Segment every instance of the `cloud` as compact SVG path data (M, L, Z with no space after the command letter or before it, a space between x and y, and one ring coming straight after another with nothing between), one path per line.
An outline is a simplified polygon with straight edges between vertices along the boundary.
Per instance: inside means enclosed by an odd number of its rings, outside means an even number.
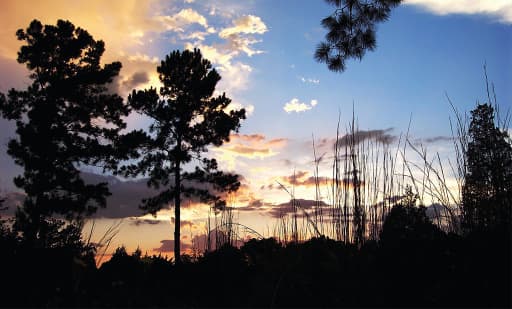
M131 218L131 225L139 226L144 225L153 225L164 224L168 224L168 222L162 220L152 219L145 219L139 218L135 217L137 218Z
M236 139L248 142L261 142L265 140L265 136L261 134L253 134L245 135L247 134L242 134L234 133L236 134L231 134L230 138L235 139Z
M482 0L478 1L472 0L453 0L449 1L443 0L405 0L404 5L416 6L438 15L459 14L463 14L472 15L476 14L481 15L486 15L502 23L508 24L512 24L512 3L508 0Z
M276 218L280 218L289 214L295 213L296 211L300 218L304 215L302 210L307 211L313 208L314 206L325 207L330 206L322 201L311 200L303 199L295 199L284 203L273 205L271 209L267 212L271 217Z
M252 47L255 44L262 41L255 38L251 34L262 34L268 30L260 17L249 15L235 20L232 27L224 28L219 34L219 38L223 39L225 43L214 43L209 45L201 43L204 39L201 32L194 35L196 39L194 42L185 42L184 47L187 49L199 48L205 58L211 61L222 77L218 87L220 91L231 93L247 89L249 82L249 77L253 69L251 66L237 59L242 53L250 57L263 52ZM188 39L193 39L191 34Z
M422 141L426 143L432 143L450 141L451 143L454 139L453 137L449 136L436 136L432 137L420 139L420 143Z
M263 51L259 50L252 49L251 46L256 43L262 42L262 40L258 40L251 37L244 37L238 34L232 34L225 38L227 42L226 48L236 53L243 52L250 57L254 55L263 53Z
M101 62L106 63L114 61L121 61L124 65L112 88L120 91L123 97L133 89L126 89L134 85L134 73L139 72L138 77L142 77L142 72L146 72L148 78L146 82L137 84L142 87L158 85L158 77L156 71L157 58L147 55L150 46L154 45L154 40L162 40L164 32L175 32L182 36L192 26L204 28L202 32L202 37L215 32L204 16L189 8L167 15L160 13L167 11L168 1L154 0L140 2L135 0L112 0L108 1L96 0L78 0L71 3L57 0L51 0L43 2L37 2L21 0L4 0L0 13L0 39L2 43L0 47L0 62L3 58L12 60L12 65L7 66L1 65L4 69L0 74L0 89L6 86L15 86L11 80L4 86L2 80L12 78L11 76L28 75L23 65L16 65L15 61L21 42L16 39L15 33L18 28L26 28L33 19L38 19L44 24L55 24L58 19L68 19L76 26L87 30L95 39L104 41L106 50ZM200 31L195 30L186 36L199 38Z
M233 22L234 26L223 29L219 34L219 37L226 38L233 34L245 33L246 34L263 34L268 30L265 24L260 17L252 15L247 15L237 19Z
M160 247L154 248L153 247L153 251L161 253L173 253L174 251L174 240L170 239L172 240L161 240L160 243L161 243ZM192 249L192 245L188 243L182 241L180 244L180 250L182 253L187 251L188 250Z
M261 199L252 199L246 206L236 207L236 210L241 211L256 211L261 210L265 205L269 205L266 203Z
M116 177L83 172L80 174L86 183L94 183L107 182L109 190L112 194L107 199L107 208L100 208L93 216L96 218L111 218L144 217L138 218L143 220L148 219L153 220L150 215L144 216L143 210L138 209L142 202L142 199L154 196L160 192L160 191L147 186L147 178L142 179L122 181ZM186 209L205 206L200 201L198 197L191 197L183 200L181 205L182 209ZM208 185L196 183L188 181L184 181L183 185L190 187L210 189L213 194L225 195L213 191ZM162 207L162 211L169 209L174 205L171 203ZM171 179L171 184L173 183Z
M126 80L122 82L124 88L131 89L133 89L138 86L146 83L150 81L148 72L140 71L136 72L130 77Z
M191 50L195 48L199 48L204 58L212 62L222 78L217 87L218 92L226 92L231 95L232 93L247 89L249 82L249 77L253 69L248 65L239 61L233 61L237 53L226 51L228 50L222 51L227 47L207 45L199 43L194 44L189 42L184 44L185 49Z
M285 104L283 108L287 113L296 112L296 113L303 112L309 110L310 110L318 104L318 101L314 99L310 101L310 103L309 104L301 102L296 98L294 98L290 101L285 103Z
M181 10L177 13L171 16L160 16L156 17L156 20L161 21L163 26L168 30L179 32L185 32L184 27L194 24L198 24L208 30L208 23L205 17L194 10L189 8Z
M180 222L180 227L182 228L187 226L191 228L196 226L193 222L189 220L185 220L181 219ZM173 216L171 219L171 223L174 224L175 224L175 219Z
M237 163L241 163L236 159L241 158L253 159L257 158L262 159L277 155L278 153L276 149L284 147L287 143L288 140L284 138L279 138L267 140L265 136L258 134L245 135L243 134L232 134L230 137L230 141L217 148L213 148L212 151L216 153L216 156L219 162L226 164L228 169L234 169Z
M320 186L325 186L326 184L329 186L334 183L334 179L330 177L318 176L319 177L311 176L310 177L310 173L306 171L297 171L291 175L283 176L279 177L279 181L282 185L286 186L305 187L314 187L318 184ZM346 177L339 180L340 185L346 185L352 187L354 182L348 177ZM276 186L268 185L267 188L270 189L276 188ZM363 186L363 182L359 181L359 186ZM348 176L352 175L347 175Z
M248 158L252 158L259 157L261 158L271 156L276 154L272 148L279 148L283 147L286 143L288 139L282 138L267 140L263 135L259 134L246 135L240 134L232 134L230 137L230 142L226 143L223 148L228 151Z
M304 83L319 84L320 82L320 80L318 79L302 77L300 77L300 80Z
M159 59L142 53L137 53L130 55L123 53L119 53L119 61L121 61L123 66L120 75L114 79L110 87L111 91L117 93L123 97L125 97L135 89L142 89L152 87L158 87L161 85L156 68L158 65Z
M7 208L0 213L0 217L3 217L4 215L9 216L14 216L16 211L17 207L22 206L24 200L26 195L24 193L18 192L9 192L5 193L2 193L1 198L5 199L4 200L4 204L1 206Z
M347 134L340 138L339 137L338 144L341 148L342 147L350 145L353 140L355 144L363 143L366 140L374 140L381 143L388 145L392 143L397 137L388 133L394 129L392 128L387 129L371 130L358 130L353 133L355 134Z
M219 37L224 39L227 41L225 48L235 54L243 52L250 57L254 55L264 53L260 50L251 49L251 45L262 42L247 34L263 34L268 30L265 24L260 17L251 15L246 15L234 21L233 26L224 29L219 33Z

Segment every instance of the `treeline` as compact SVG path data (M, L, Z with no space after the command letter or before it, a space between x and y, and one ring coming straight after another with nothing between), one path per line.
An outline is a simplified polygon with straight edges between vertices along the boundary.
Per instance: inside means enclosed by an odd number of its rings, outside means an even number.
M109 261L96 268L92 257L79 259L68 249L38 249L3 251L1 263L3 277L1 306L13 307L275 307L510 307L510 236L502 230L474 233L463 236L444 233L431 224L412 226L401 223L399 214L386 222L381 241L368 241L361 247L325 238L313 238L303 243L291 243L284 246L273 238L247 241L240 249L227 245L201 256L182 256L183 263L179 266L164 257L142 255L139 250L129 255L124 248L118 248ZM416 220L423 220L420 215Z

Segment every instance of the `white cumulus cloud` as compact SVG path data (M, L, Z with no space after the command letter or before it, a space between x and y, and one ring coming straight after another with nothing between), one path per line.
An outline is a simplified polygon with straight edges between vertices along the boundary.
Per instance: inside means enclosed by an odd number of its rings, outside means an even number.
M457 14L478 14L491 16L500 22L508 24L512 24L512 0L430 0L405 0L404 5L411 5L420 7L432 13L440 15Z
M219 37L226 40L226 48L231 52L236 54L243 52L250 57L256 54L264 53L262 51L251 48L253 44L261 42L250 35L262 34L268 31L267 27L260 17L252 15L245 15L233 21L233 26L225 28L219 32Z
M314 99L310 101L309 105L308 103L300 102L298 98L294 98L287 102L286 102L283 108L287 113L296 112L296 113L303 112L310 110L318 104L318 101Z
M267 27L260 17L252 15L246 15L239 18L233 22L234 26L223 29L219 34L221 38L226 38L233 34L241 33L250 34L263 34L268 30Z
M180 32L184 31L183 27L193 24L198 24L204 27L204 28L208 28L208 24L207 20L204 16L192 9L188 8L189 9L183 9L176 14L171 16L159 16L155 18L160 21L165 26L167 30L170 30Z

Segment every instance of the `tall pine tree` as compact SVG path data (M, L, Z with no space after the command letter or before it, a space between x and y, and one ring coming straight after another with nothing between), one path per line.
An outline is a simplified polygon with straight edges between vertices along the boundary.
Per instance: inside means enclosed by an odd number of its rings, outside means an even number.
M501 130L495 123L495 113L493 107L489 104L480 104L471 112L472 117L468 133L469 137L466 154L467 171L465 177L465 181L462 191L462 227L467 232L474 230L487 230L499 226L510 225L512 211L512 148L510 142L510 138L505 130Z
M26 30L21 29L16 32L17 39L23 42L18 54L18 63L25 64L30 73L31 84L24 90L11 89L6 96L0 97L0 110L4 118L15 121L17 138L9 140L8 153L24 170L23 174L14 179L15 185L25 191L26 198L22 208L17 211L16 225L31 246L50 247L48 235L62 224L55 221L51 216L60 215L79 226L84 216L91 214L99 207L105 207L108 194L107 183L85 184L80 175L79 167L83 165L101 165L106 170L116 168L118 158L128 158L131 153L125 149L121 152L116 149L115 145L119 139L121 130L126 126L121 117L128 115L129 109L118 95L109 93L107 87L121 69L121 63L117 62L101 65L100 60L105 49L103 41L96 41L86 30L76 27L69 21L59 20L56 25L43 25L35 19Z
M215 192L236 191L240 185L237 175L220 172L215 159L209 159L203 156L210 145L219 146L228 141L231 131L238 131L241 119L245 119L245 109L227 111L230 100L224 93L214 97L215 88L221 77L208 60L204 59L197 48L192 51L172 51L157 68L162 86L157 94L157 89L133 91L128 100L131 106L139 112L149 117L154 121L150 126L150 140L144 145L146 155L136 164L125 168L126 176L142 174L149 175L148 185L156 188L165 187L158 195L144 200L141 208L147 212L154 214L170 203L174 203L175 215L174 252L176 264L180 264L180 212L182 197L198 196L203 202L211 203L218 207L224 207L225 203ZM198 163L192 172L183 168L193 160ZM210 184L214 191L197 184Z

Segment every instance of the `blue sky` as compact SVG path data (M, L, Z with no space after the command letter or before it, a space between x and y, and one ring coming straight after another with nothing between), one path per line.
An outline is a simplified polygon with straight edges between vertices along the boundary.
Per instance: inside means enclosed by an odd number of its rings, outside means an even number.
M105 62L120 60L124 67L115 85L123 97L134 88L157 86L156 67L161 59L172 50L199 47L223 77L217 88L233 99L233 108L245 107L250 113L240 129L240 135L234 136L231 143L210 153L220 161L222 168L234 171L244 176L244 191L237 203L241 206L257 201L268 204L270 208L289 199L286 193L260 189L296 171L312 171L311 135L320 140L334 137L339 114L343 130L351 117L353 106L360 130L384 131L396 136L405 132L412 116L411 137L428 138L451 135L449 117L453 115L445 94L449 96L460 111L469 111L479 102L487 101L483 67L486 63L489 80L494 83L501 110L511 109L512 96L512 3L501 0L476 1L468 0L408 0L392 12L389 20L378 26L376 51L366 53L362 61L350 60L344 73L333 73L312 58L315 48L326 32L320 25L321 19L332 13L334 8L319 0L283 1L257 0L237 1L233 0L207 1L194 0L154 1L95 1L48 1L43 4L30 1L2 1L0 5L0 91L27 86L27 71L14 61L19 45L14 36L16 29L26 27L32 19L36 18L47 24L54 24L58 18L67 19L86 29L97 39L103 39L106 44ZM2 193L14 190L10 180L19 171L5 152L5 144L13 134L13 125L1 120L1 141ZM128 224L123 230L125 234L119 241L133 247L140 243L134 236L141 227ZM249 215L245 212L240 218L261 229L270 224L264 213ZM153 241L142 245L154 249L170 230L168 225L154 233ZM454 155L446 142L428 146L449 158ZM204 221L205 207L184 214L186 219ZM131 128L148 126L147 120L132 115L128 120ZM310 187L298 191L303 199L313 199ZM293 111L290 106L303 107L301 112ZM171 214L162 217L168 221Z

